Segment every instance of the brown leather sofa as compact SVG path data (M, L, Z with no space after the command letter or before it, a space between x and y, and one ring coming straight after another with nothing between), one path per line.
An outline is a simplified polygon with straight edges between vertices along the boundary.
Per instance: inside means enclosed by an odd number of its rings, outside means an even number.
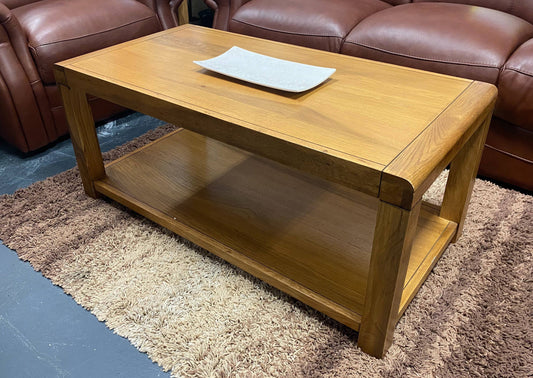
M488 82L498 86L499 96L483 155L479 175L528 190L533 191L533 1L528 0L298 0L204 0L215 12L214 27L220 29L339 53Z
M0 0L0 138L24 152L32 151L44 146L69 132L60 95L52 71L53 63L178 25L178 8L183 0ZM125 109L96 98L89 98L95 120L103 120Z

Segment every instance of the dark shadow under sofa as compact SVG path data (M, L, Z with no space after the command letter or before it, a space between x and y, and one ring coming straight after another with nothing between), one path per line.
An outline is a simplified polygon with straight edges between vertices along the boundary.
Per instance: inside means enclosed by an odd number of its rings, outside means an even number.
M324 50L451 75L488 82L497 86L499 95L479 171L479 175L529 191L533 191L533 0L315 0L203 0L215 13L213 28Z

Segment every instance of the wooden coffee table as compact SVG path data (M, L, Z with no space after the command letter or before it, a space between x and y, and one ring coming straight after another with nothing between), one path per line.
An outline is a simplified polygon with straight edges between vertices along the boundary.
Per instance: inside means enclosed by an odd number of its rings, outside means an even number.
M89 196L106 195L359 332L358 345L369 354L382 357L392 342L393 328L449 243L460 235L496 95L494 85L410 69L204 28L186 25L56 64L55 74L62 93L84 188ZM293 94L261 87L211 73L192 63L219 55L234 45L273 57L338 69L323 85L302 94ZM91 113L86 97L88 93L183 127L180 129L104 167ZM441 207L427 205L421 197L448 164L452 164Z

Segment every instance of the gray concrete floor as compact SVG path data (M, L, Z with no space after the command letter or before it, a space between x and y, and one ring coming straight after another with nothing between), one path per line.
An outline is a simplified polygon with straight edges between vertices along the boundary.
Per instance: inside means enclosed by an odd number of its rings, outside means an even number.
M19 260L15 252L0 243L0 378L35 377L43 378L52 377L168 377L169 373L164 372L144 354L140 352L125 339L115 334L93 315L79 305L69 296L26 263ZM70 140L66 139L40 152L29 155L22 155L0 141L0 194L10 194L19 189L73 167L76 163ZM130 140L164 123L156 119L135 113L98 126L98 135L102 151L107 151Z

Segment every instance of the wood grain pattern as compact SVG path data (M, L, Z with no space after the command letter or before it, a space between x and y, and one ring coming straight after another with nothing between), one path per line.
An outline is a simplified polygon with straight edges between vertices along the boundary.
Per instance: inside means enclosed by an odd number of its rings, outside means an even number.
M382 170L402 153L411 142L451 103L470 85L471 81L324 52L186 25L147 38L62 63L66 69L77 73L70 78L72 83L109 100L173 123L297 168L373 195L378 196ZM209 72L194 64L193 60L207 59L220 54L233 45L284 59L337 68L336 73L322 86L301 94L291 94L250 85Z
M185 130L180 130L105 166L107 177L94 183L97 190L201 246L354 329L359 329L366 291L366 284L378 203L377 199L297 171ZM431 259L430 253L442 237L450 223L424 207L420 216L407 270L404 286L411 288L421 286L425 260ZM406 306L410 299L401 302Z
M483 148L491 120L491 114L490 112L481 125L457 155L452 162L440 214L444 219L448 219L458 224L457 231L452 241L455 242L461 235L475 179L480 162Z
M474 82L432 122L428 126L416 139L384 169L380 198L385 201L407 209L411 208L414 203L418 202L429 187L465 144L471 136L491 115L496 97L496 88L488 83Z
M101 152L96 133L95 127L91 110L88 104L86 93L75 88L70 88L58 80L59 87L61 92L67 118L69 125L75 127L69 127L70 135L85 192L92 197L97 197L97 193L94 187L94 181L105 177L105 172Z
M439 226L432 224L433 235L422 238L418 237L420 230L417 230L417 235L414 240L407 272L401 297L398 314L398 318L400 318L436 264L454 236L458 226L453 222L449 222L439 217L428 217L426 213L421 211L418 225L418 229L428 227L428 223L439 223ZM423 205L423 209L429 212L428 207ZM441 232L437 236L435 232ZM420 245L426 243L426 245Z
M338 191L334 184L316 179L268 160L258 158L191 132L182 132L159 142L157 147L140 151L132 158L106 168L108 176L104 181L172 217L177 222L185 224L267 266L353 311L360 312L364 301L364 290L378 199L355 192Z
M415 236L421 202L408 211L381 201L378 211L369 271L365 304L359 336L358 344L363 351L376 357L381 358L386 352L392 342L393 331L398 319L399 308L411 252L411 247Z
M188 25L185 25L57 64L54 70L63 95L84 187L89 196L106 195L177 233L360 332L359 345L366 352L381 358L391 343L394 326L450 241L460 233L496 94L492 85ZM336 68L335 74L320 87L295 95L263 88L205 71L192 62L220 55L234 45L278 58ZM103 168L86 92L189 129L177 131ZM421 197L448 163L453 162L442 208L422 204Z

